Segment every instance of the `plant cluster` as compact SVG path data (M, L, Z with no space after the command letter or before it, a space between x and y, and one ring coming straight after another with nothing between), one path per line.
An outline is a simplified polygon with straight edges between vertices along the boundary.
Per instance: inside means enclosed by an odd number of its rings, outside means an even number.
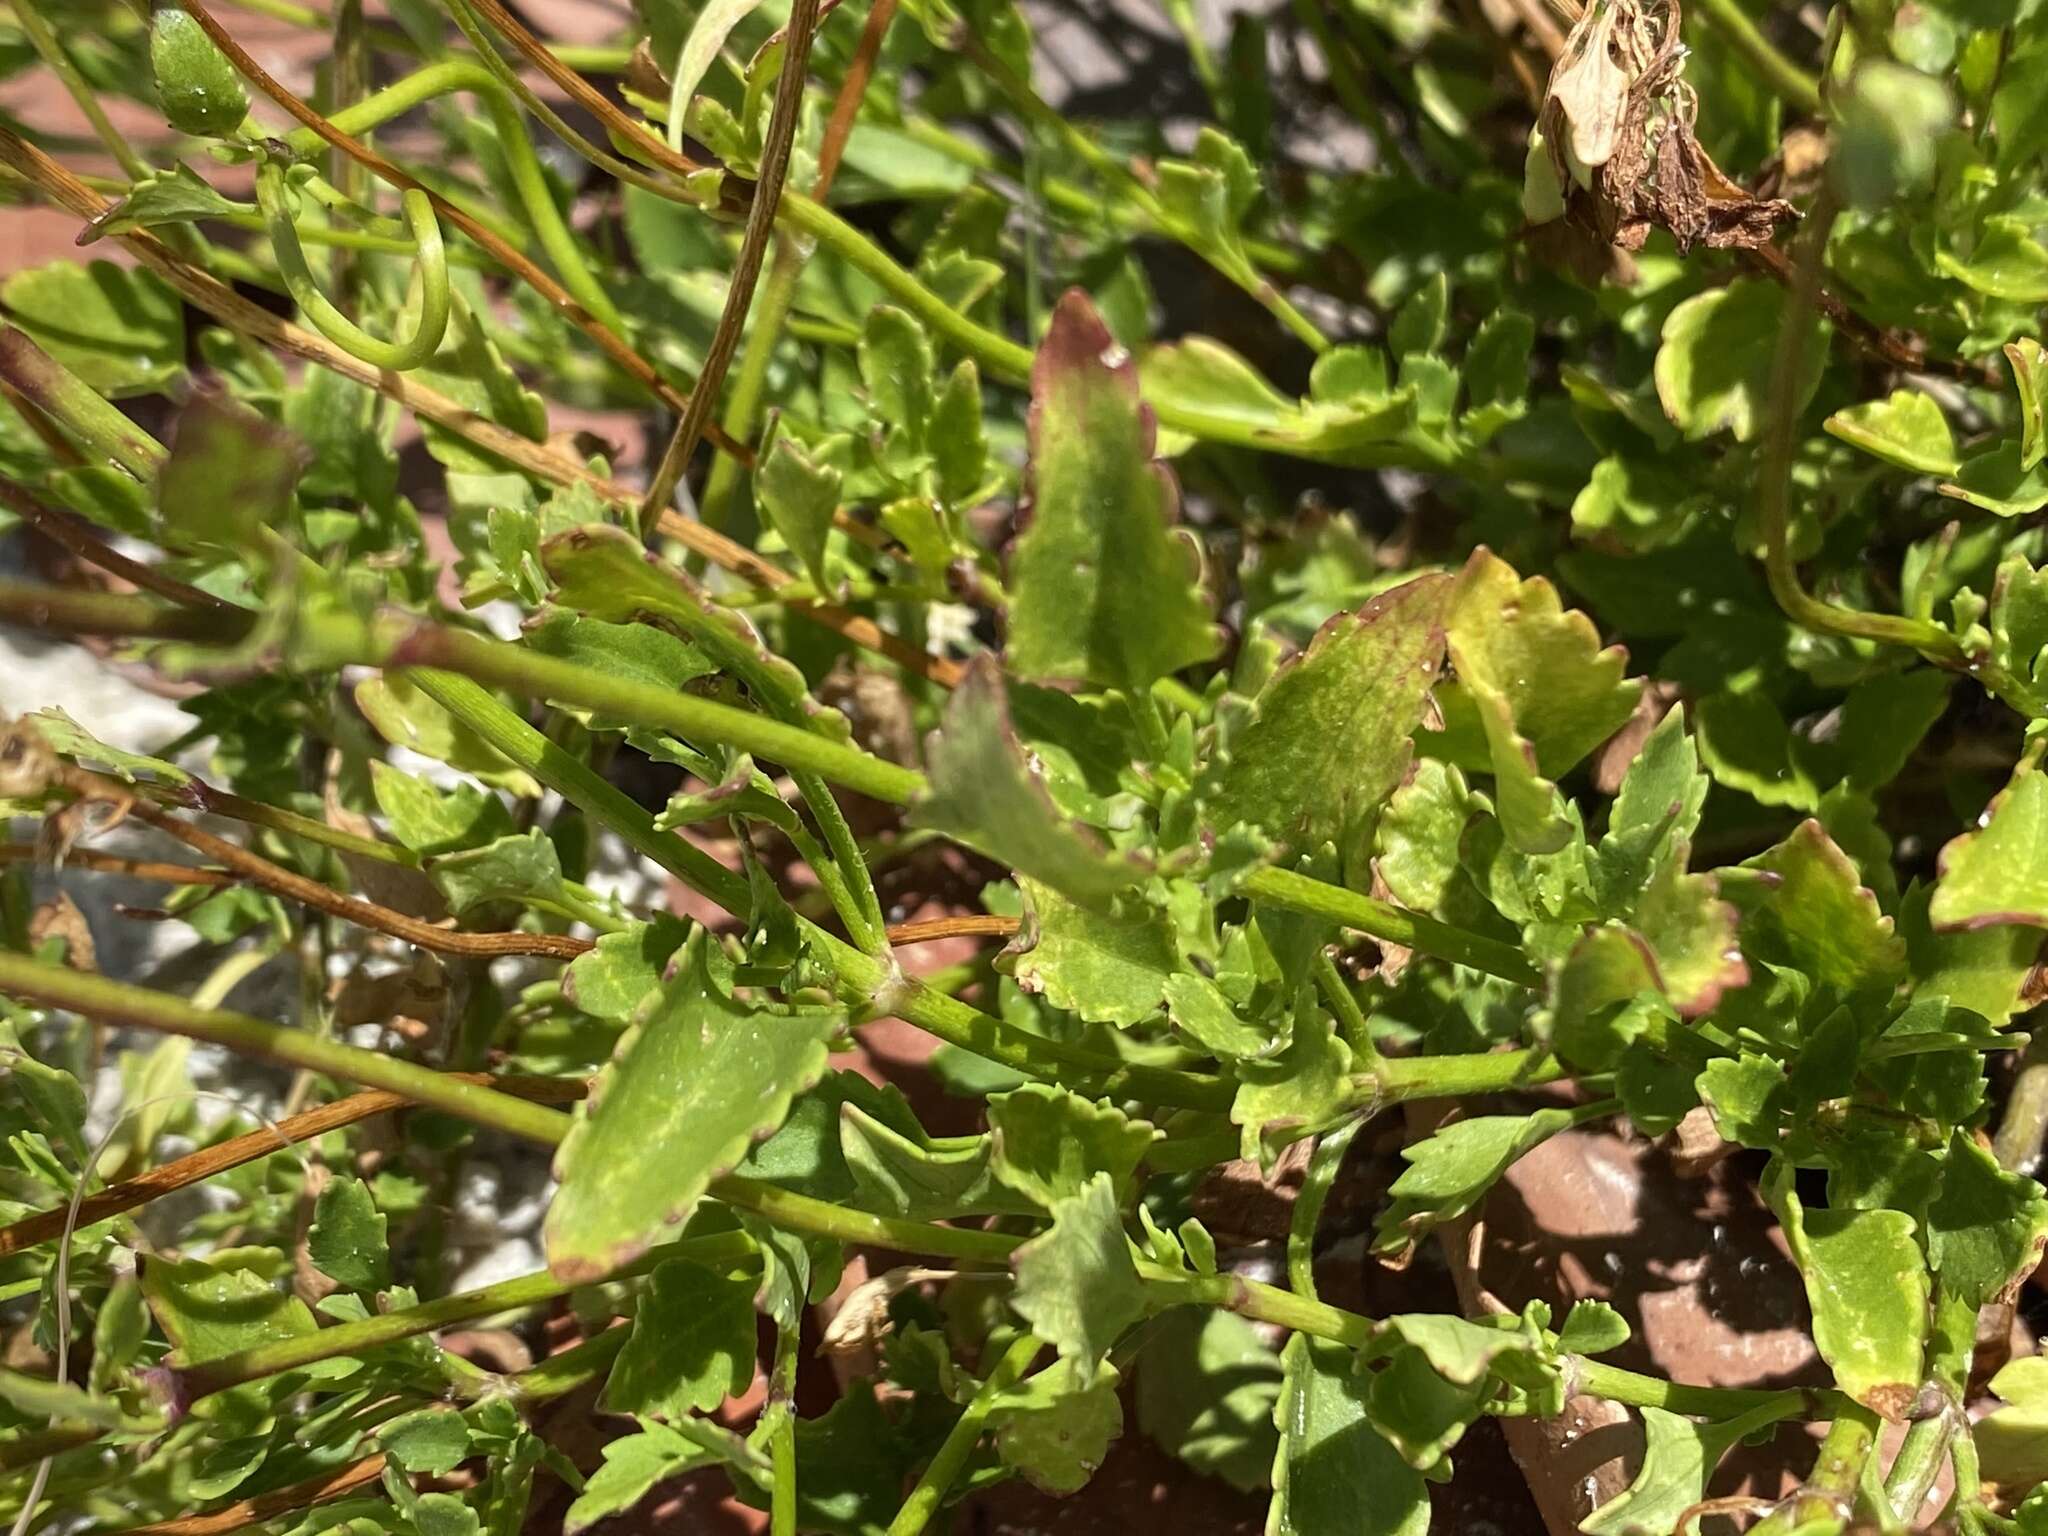
M615 47L555 47L501 0L8 1L0 71L68 92L93 143L0 118L0 191L75 216L90 253L0 279L0 504L45 568L0 585L0 618L175 681L190 731L143 754L96 739L52 697L0 734L0 1058L1 1515L27 1530L465 1535L592 1527L709 1473L772 1530L914 1535L1011 1481L1078 1498L1122 1435L1268 1500L1268 1536L1421 1533L1475 1426L1556 1419L1573 1400L1631 1408L1643 1450L1618 1497L1544 1517L1601 1536L1698 1530L2048 1532L2048 1366L1998 1354L2048 1240L2048 1195L2028 1176L2048 1122L2048 1056L2021 1051L2048 902L2048 357L2048 37L2034 0L1845 0L1822 15L1721 0L1309 0L1216 38L1166 0L1201 121L1083 116L1040 95L1031 23L1012 0L643 0ZM1463 1255L1502 1178L1552 1138L1606 1127L1732 1162L1783 1233L1821 1367L1811 1382L1722 1387L1637 1370L1626 1309L1590 1297L1474 1296ZM1327 1202L1390 1125L1405 1138L1350 1264L1442 1266L1436 1306L1373 1316L1329 1301ZM455 1226L536 1147L553 1161L538 1271L459 1289ZM1201 1191L1226 1173L1287 1191L1286 1235L1253 1245L1204 1224ZM155 917L177 954L155 986L100 970L93 928ZM938 1042L916 1096L860 1070L864 1029L894 1018ZM237 39L255 21L327 34L317 91L297 93ZM262 1119L193 1090L202 1047L273 1064ZM1793 1470L1731 1501L1716 1468L1745 1441ZM72 897L115 877L154 883L158 908L82 911ZM825 1300L837 1396L799 1408ZM642 475L614 472L619 422L654 432ZM548 1410L568 1401L611 1428L576 1448ZM1339 164L1304 147L1340 121L1359 146Z

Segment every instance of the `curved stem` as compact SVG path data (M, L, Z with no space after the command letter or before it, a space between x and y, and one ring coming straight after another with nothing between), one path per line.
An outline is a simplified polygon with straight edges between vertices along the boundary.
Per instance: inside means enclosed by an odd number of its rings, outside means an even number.
M402 209L416 248L415 266L420 288L420 307L409 330L386 341L360 328L327 298L309 269L286 200L284 173L274 161L265 161L257 170L256 191L279 270L289 293L312 325L330 340L375 367L403 372L422 366L434 356L446 333L451 307L448 265L439 226L428 194L412 187L402 194Z
M1813 597L1801 585L1789 541L1792 460L1800 410L1800 384L1813 327L1809 322L1829 235L1841 206L1832 189L1825 186L1807 218L1799 254L1787 288L1773 366L1758 487L1759 517L1765 540L1765 565L1769 589L1789 618L1810 629L1914 648L1936 660L1957 666L1966 660L1954 636L1934 622L1851 610Z
M515 100L500 80L483 64L468 59L450 59L428 65L322 120L328 133L308 124L285 135L285 142L302 154L326 141L403 189L418 187L413 179L364 149L350 137L381 125L435 97L463 91L476 97L490 116L522 211L565 285L589 314L613 332L623 334L624 322L605 289L589 267L559 211ZM460 228L475 221L435 200ZM505 243L491 236L477 242L496 257ZM474 240L477 230L465 228Z

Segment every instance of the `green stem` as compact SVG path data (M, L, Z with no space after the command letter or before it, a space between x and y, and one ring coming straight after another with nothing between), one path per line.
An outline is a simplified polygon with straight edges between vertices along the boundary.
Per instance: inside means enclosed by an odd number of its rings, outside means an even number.
M981 326L921 282L860 231L821 204L799 193L784 191L778 218L794 231L814 241L875 281L887 294L922 321L937 336L953 344L991 375L1020 385L1028 382L1032 361L1032 350Z
M1327 919L1369 936L1535 989L1542 985L1542 977L1515 946L1466 931L1361 894L1273 866L1254 872L1240 888L1253 899Z
M167 604L139 595L36 585L0 579L0 621L46 633L179 640L228 645L246 637L255 615L229 608L199 608Z
M484 64L468 59L452 59L426 66L335 114L329 119L339 131L353 136L376 127L438 95L466 91L483 103L494 124L516 195L540 245L554 265L563 284L591 315L616 334L625 335L625 322L589 266L556 205L516 100ZM324 141L302 127L285 136L288 144L301 155L314 152Z
M1361 1115L1323 1136L1314 1151L1291 1213L1286 1255L1289 1287L1306 1298L1317 1299L1317 1289L1313 1271L1314 1243L1322 1209L1351 1142L1367 1118Z
M1855 610L1818 599L1803 589L1790 548L1789 532L1793 452L1799 414L1798 388L1813 327L1810 323L1829 235L1841 206L1831 186L1825 186L1806 218L1800 251L1786 293L1773 368L1757 493L1768 586L1784 612L1796 623L1812 630L1914 649L1939 665L1968 669L1989 690L2029 718L2041 712L2031 688L1999 665L1966 656L1956 637L1935 621Z
M1845 1400L1830 1392L1710 1387L1685 1385L1578 1356L1571 1356L1572 1371L1578 1391L1629 1406L1658 1408L1690 1416L1722 1419L1776 1407L1784 1408L1784 1417L1801 1416L1811 1419L1831 1417Z
M733 441L751 441L758 426L777 343L788 321L803 266L802 255L794 241L783 240L756 301L751 340L731 381L723 424ZM721 452L712 464L699 504L702 521L722 531L731 526L731 509L743 468L737 459Z
M1785 102L1807 116L1819 115L1823 105L1818 80L1776 48L1736 0L1695 0L1692 13L1703 17L1737 53L1741 54L1763 79Z
M1811 1475L1802 1489L1779 1506L1769 1518L1754 1528L1751 1536L1788 1536L1814 1522L1844 1523L1852 1517L1865 1466L1875 1449L1879 1422L1875 1411L1842 1397L1837 1406Z
M620 835L641 854L730 912L745 913L750 899L746 881L679 836L656 829L652 815L583 762L522 719L467 676L419 667L406 675L429 696L511 762Z
M1107 150L1078 123L1043 100L1028 83L969 32L961 44L968 58L997 85L1021 116L1051 136L1104 179L1158 229L1177 241L1269 311L1291 334L1319 355L1332 347L1328 338L1233 248L1222 242L1221 234L1193 227L1173 214L1128 166Z
M888 1528L887 1536L920 1536L966 1464L980 1438L988 1418L1000 1397L1020 1379L1044 1347L1037 1338L1027 1332L1014 1340L949 1431L941 1445Z
M1435 1098L1457 1098L1535 1086L1562 1080L1572 1075L1549 1051L1540 1048L1517 1048L1503 1051L1383 1058L1372 1069L1380 1104ZM1601 1112L1612 1113L1613 1105L1606 1104Z
M925 787L923 775L797 726L681 692L557 660L524 647L442 627L422 625L400 640L387 662L393 666L427 666L455 672L538 699L556 700L607 712L692 739L733 745L793 770L806 771L892 804L904 804Z
M28 334L10 325L0 332L0 378L60 427L76 438L94 458L119 466L135 478L148 484L169 456L166 449L70 369L39 346Z
M1199 1074L1133 1065L1017 1029L923 982L904 977L889 956L868 953L806 922L806 938L834 970L847 997L858 1004L877 1005L959 1048L1037 1078L1062 1082L1098 1096L1133 1097L1153 1103L1217 1110L1229 1108L1236 1089L1229 1080ZM745 881L681 839L656 830L651 815L469 679L421 668L411 674L428 694L510 760L626 840L628 844L735 914L745 914L751 901Z
M439 225L429 195L415 187L404 190L401 204L416 249L415 266L421 289L420 309L409 330L387 341L365 332L327 298L309 269L286 200L284 173L275 162L266 161L257 169L256 192L279 271L289 293L309 322L333 343L372 366L400 373L418 368L434 357L446 333L452 303L448 267Z
M201 1009L170 995L6 953L0 953L0 992L21 1001L64 1009L95 1019L200 1040L398 1094L424 1106L552 1147L566 1134L570 1121L567 1114L376 1051L363 1049L229 1011Z
M1262 1321L1343 1344L1370 1359L1385 1341L1382 1326L1375 1320L1272 1285L1231 1274L1191 1278L1175 1275L1147 1265L1139 1267L1156 1308L1191 1302L1222 1308L1256 1321Z
M958 1228L877 1215L803 1195L766 1183L734 1175L713 1181L711 1194L726 1204L753 1211L775 1225L849 1243L950 1258L966 1263L1002 1266L1024 1239L1012 1235L969 1228Z
M1964 1404L1976 1343L1978 1310L1937 1283L1927 1370L1928 1378L1940 1388L1945 1399L1940 1412L1910 1424L1885 1480L1885 1491L1896 1514L1909 1530L1922 1526L1921 1512L1941 1467L1948 1456L1951 1440L1958 1431L1967 1432Z
M579 1288L543 1270L428 1302L220 1356L182 1369L181 1378L195 1399L331 1358L360 1353L443 1327L536 1307ZM681 1240L651 1251L615 1278L644 1274L661 1262L683 1259L709 1266L728 1266L746 1260L755 1250L751 1239L738 1231Z
M97 137L132 181L151 175L152 169L111 122L101 105L97 95L76 68L39 9L39 0L11 0L11 10L34 50L58 79L89 123Z

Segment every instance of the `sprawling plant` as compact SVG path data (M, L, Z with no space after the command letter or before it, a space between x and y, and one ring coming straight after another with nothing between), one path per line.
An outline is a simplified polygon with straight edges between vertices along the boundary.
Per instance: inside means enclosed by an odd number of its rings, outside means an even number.
M2002 1352L2047 1237L2042 1066L2011 1070L2048 908L2047 358L2048 28L2033 0L1871 0L1760 15L1736 0L1564 3L1313 0L1215 39L1171 2L1204 122L1048 104L1013 0L645 0L618 46L558 48L500 0L236 1L8 0L0 70L71 99L96 143L0 118L6 195L72 215L95 253L0 280L0 499L40 569L0 585L0 617L175 684L182 738L99 741L52 682L0 738L0 791L17 836L0 880L1 1513L22 1531L500 1532L585 1528L708 1475L782 1532L917 1533L1010 1480L1077 1497L1122 1434L1268 1499L1271 1536L1420 1533L1470 1430L1623 1404L1642 1432L1616 1497L1537 1491L1551 1528L1624 1536L1736 1517L1767 1531L2048 1531L2048 1369ZM1741 1387L1665 1378L1632 1353L1628 1291L1496 1295L1472 1267L1491 1192L1554 1138L1620 1131L1728 1162L1774 1221L1810 1312L1813 1374ZM477 1229L507 1221L536 1146L552 1161L536 1271L460 1287ZM1369 1316L1319 1296L1317 1259L1430 1273L1416 1309ZM1202 1193L1227 1177L1279 1191L1285 1238L1210 1229ZM860 1053L885 1019L938 1042L907 1097ZM326 32L315 91L269 74L252 27ZM1716 1467L1744 1440L1783 1467L1733 1500ZM1318 1232L1334 1190L1369 1212L1362 1246ZM152 986L108 961L155 918ZM1399 1175L1373 1181L1346 1152L1392 1137ZM799 1392L830 1296L826 1397Z

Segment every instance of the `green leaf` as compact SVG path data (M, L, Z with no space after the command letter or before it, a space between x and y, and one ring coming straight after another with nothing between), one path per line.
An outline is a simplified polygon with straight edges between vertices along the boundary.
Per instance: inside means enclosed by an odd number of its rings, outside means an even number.
M1746 984L1750 973L1738 940L1739 909L1720 897L1720 884L1713 876L1684 872L1685 849L1681 844L1676 857L1664 866L1636 905L1633 927L1651 952L1662 991L1682 1018L1693 1018L1713 1011L1727 990Z
M1173 928L1168 916L1132 895L1108 913L1082 908L1049 887L1027 878L1019 880L1028 903L1026 924L1013 944L1019 951L1009 963L1019 986L1088 1021L1128 1027L1159 1013L1163 1007L1166 983L1180 963Z
M1484 798L1471 792L1460 769L1431 756L1414 763L1412 777L1391 796L1376 828L1376 869L1396 901L1414 910L1438 914L1461 872L1461 844L1467 825L1487 806Z
M1776 284L1753 278L1739 278L1726 286L1695 295L1676 305L1665 319L1654 366L1657 393L1667 415L1692 442L1726 429L1741 443L1758 436L1770 396L1778 336L1788 314L1786 296ZM1824 348L1810 344L1804 350L1803 372L1790 405L1801 411L1812 395L1826 359Z
M353 694L356 705L384 739L523 796L538 796L539 784L529 775L511 766L504 757L401 674L388 673L358 682Z
M2030 305L2048 302L2048 249L2032 237L2032 222L2016 216L1994 215L1987 218L1967 260L1937 249L1934 263L1943 272L1971 288L1990 297Z
M1054 1202L1050 1229L1018 1248L1010 1261L1017 1280L1009 1302L1037 1336L1073 1364L1077 1387L1092 1384L1100 1361L1125 1330L1145 1315L1146 1299L1119 1216L1114 1186L1108 1174L1098 1174L1077 1194Z
M1277 1444L1273 1415L1282 1373L1279 1359L1250 1322L1230 1312L1199 1307L1176 1307L1152 1324L1136 1367L1135 1409L1139 1425L1154 1441L1199 1473L1217 1476L1239 1489L1249 1490L1267 1485Z
M1479 1417L1490 1386L1486 1380L1462 1385L1451 1382L1433 1368L1424 1350L1406 1344L1397 1346L1371 1379L1368 1397L1369 1414L1374 1428L1416 1470L1426 1472L1436 1467L1461 1438L1466 1428Z
M314 1266L346 1290L375 1293L391 1283L390 1256L386 1240L386 1216L377 1210L366 1186L357 1179L337 1175L322 1189L316 1203L315 1218L307 1234L308 1254Z
M524 833L502 837L482 847L451 853L434 860L429 873L458 917L483 903L497 900L559 902L565 893L558 852L550 839L537 828Z
M1123 1429L1123 1410L1117 1390L1118 1374L1113 1366L1103 1365L1087 1385L1080 1384L1074 1362L1062 1359L997 1397L989 1417L1000 1460L1040 1491L1060 1496L1077 1492L1088 1482Z
M1013 727L1002 677L991 658L978 658L968 668L948 704L941 728L927 740L928 791L911 809L912 824L936 829L1085 907L1100 911L1148 872L1139 859L1110 851L1093 832L1059 812L1041 775L1029 761Z
M1231 1107L1231 1120L1241 1128L1241 1155L1269 1169L1281 1149L1304 1132L1341 1114L1356 1098L1351 1080L1352 1052L1329 1018L1307 1008L1298 1013L1289 1046L1275 1058L1238 1064L1239 1085Z
M237 551L254 543L262 527L282 528L292 502L294 489L309 460L305 447L290 433L237 403L218 388L198 389L179 414L169 456L158 472L156 488L165 543L178 548L201 546Z
M2012 369L2021 431L2020 469L2031 472L2048 456L2048 351L2034 338L2023 337L2004 346L2004 353Z
M2023 993L2043 941L2039 931L2019 925L1936 933L1927 918L1931 892L1925 887L1914 887L1901 901L1897 928L1907 943L1916 994L1947 998L1951 1003L1986 1019L1994 1028L2002 1027L2027 1006Z
M1701 1098L1713 1117L1718 1132L1724 1140L1761 1149L1776 1149L1790 1100L1784 1067L1773 1058L1744 1052L1738 1056L1715 1058L1700 1074L1697 1081Z
M93 219L79 239L82 244L106 236L166 225L227 217L249 209L226 198L180 161L168 171L139 178L113 206Z
M1554 1037L1560 1054L1577 1068L1593 1072L1612 1070L1642 1026L1636 1003L1639 994L1659 992L1660 982L1654 956L1640 935L1618 923L1590 928L1581 936L1553 978L1551 993Z
M1832 435L1894 465L1921 474L1951 477L1957 473L1959 463L1947 418L1933 398L1920 390L1900 389L1882 401L1872 401L1836 412L1823 425Z
M13 322L99 394L116 399L158 391L182 372L185 344L182 305L176 294L152 273L95 261L82 265L68 261L14 271L0 285L0 298Z
M1032 1084L989 1099L987 1113L992 1139L992 1166L995 1177L1041 1206L1050 1207L1060 1199L1080 1194L1085 1184L1097 1173L1108 1174L1119 1201L1126 1195L1146 1150L1161 1134L1146 1121L1133 1121L1106 1101L1091 1102L1062 1088Z
M525 631L526 643L543 654L619 677L677 691L717 670L699 647L657 626L648 624L619 624L574 616L552 608ZM578 712L597 728L617 728L632 722L610 720L599 713Z
M564 1515L564 1536L573 1536L606 1518L632 1509L660 1483L716 1460L712 1452L685 1439L672 1429L649 1420L640 1420L640 1432L611 1440L602 1447L603 1463L589 1478Z
M804 675L792 662L768 650L751 624L741 614L712 604L689 577L645 548L625 529L604 525L587 525L555 535L543 543L542 560L556 586L556 600L564 606L614 623L651 619L676 626L712 664L741 680L768 712L791 723L804 724L834 739L846 740L851 730L843 715L810 699Z
M771 526L798 557L819 594L835 591L826 566L827 547L841 493L841 471L811 459L787 434L778 434L765 456L757 462L754 472L755 494Z
M992 1146L990 1137L933 1138L913 1121L908 1125L894 1123L848 1102L839 1111L839 1148L855 1192L851 1203L884 1215L924 1220L945 1216L996 1211L1032 1213L1035 1205L996 1180L992 1167Z
M1749 1430L1744 1420L1727 1424L1699 1423L1659 1407L1641 1408L1646 1440L1641 1466L1630 1487L1595 1511L1579 1528L1589 1536L1666 1536L1679 1529L1679 1519L1705 1499L1708 1482L1724 1453ZM1681 1536L1689 1536L1697 1527L1698 1516L1686 1521Z
M453 1470L470 1454L471 1432L461 1413L453 1408L431 1407L404 1414L380 1426L376 1438L392 1461L407 1474L440 1477Z
M1564 609L1553 584L1541 577L1525 579L1483 547L1474 553L1453 589L1446 628L1450 655L1461 683L1477 705L1495 776L1502 825L1513 845L1527 853L1553 853L1569 842L1572 829L1556 809L1552 780L1566 772L1628 720L1641 693L1641 684L1623 681L1627 654L1618 648L1601 650L1595 627L1583 613Z
M2004 517L2024 517L2048 505L2048 467L2037 461L2032 468L2025 467L2020 439L2007 438L1964 461L1953 479L1940 485L1941 493Z
M483 846L513 832L513 822L501 799L463 781L441 790L417 774L404 772L376 759L369 763L372 791L393 836L412 852L430 856Z
M1547 1108L1525 1116L1508 1115L1482 1116L1455 1121L1423 1140L1400 1149L1402 1158L1410 1164L1389 1187L1391 1202L1379 1220L1374 1245L1382 1253L1402 1251L1434 1226L1455 1219L1473 1207L1516 1160L1573 1122L1569 1110Z
M1743 865L1775 878L1765 882L1732 882L1724 893L1744 912L1743 945L1750 955L1799 970L1821 985L1843 993L1892 988L1905 972L1905 947L1850 861L1816 821L1807 820L1778 845Z
M1955 838L1940 850L1939 873L1928 915L1938 931L1970 930L2007 925L2048 926L2048 803L2048 775L2023 767L1992 802L1978 828Z
M1371 1377L1357 1370L1351 1351L1295 1333L1281 1352L1285 1376L1274 1414L1281 1435L1272 1470L1273 1497L1266 1524L1267 1536L1421 1536L1429 1529L1429 1503L1421 1474L1408 1465L1372 1424L1367 1408Z
M564 995L579 1011L607 1022L624 1023L630 1020L643 1000L660 986L667 963L687 937L688 929L682 920L663 913L647 923L636 924L622 932L599 936L594 949L572 961L563 976Z
M860 375L877 428L878 458L885 473L901 481L922 469L934 399L934 359L929 340L921 324L904 310L884 304L869 312L856 352Z
M1574 1302L1558 1335L1557 1348L1561 1353L1594 1356L1615 1350L1627 1343L1632 1335L1630 1326L1624 1317L1606 1302L1582 1299Z
M1929 1279L1911 1215L1895 1210L1807 1210L1793 1190L1790 1165L1775 1159L1761 1186L1780 1219L1812 1307L1815 1344L1844 1392L1889 1420L1903 1420L1918 1394L1928 1327Z
M1443 619L1451 581L1433 574L1384 592L1354 614L1338 614L1321 627L1306 650L1274 672L1253 700L1246 718L1232 726L1211 772L1205 797L1212 824L1220 830L1242 822L1256 825L1299 854L1313 852L1329 842L1338 845L1347 881L1369 885L1368 861L1379 811L1402 781L1412 755L1412 739L1444 655ZM1347 751L1332 752L1332 741L1347 743Z
M980 490L987 470L988 446L983 425L980 374L972 358L962 358L934 404L931 427L932 449L940 498L950 504L962 504Z
M1994 1302L2010 1303L2024 1279L2036 1269L2048 1244L2048 1200L2035 1180L2007 1171L1963 1129L1952 1133L1939 1194L1927 1210L1927 1243L1929 1262L1944 1292L1973 1310Z
M2007 1488L2020 1489L2048 1479L2048 1357L2037 1355L2012 1360L1991 1379L1990 1389L2006 1404L1973 1425L1973 1434L1981 1459L1983 1476Z
M695 930L673 964L673 975L645 1005L574 1115L574 1123L555 1160L559 1185L546 1216L544 1235L550 1270L564 1281L595 1280L636 1258L689 1216L712 1179L735 1167L751 1144L781 1125L793 1097L816 1081L825 1068L826 1043L844 1024L840 1014L825 1012L763 1013L734 998L712 973L713 958L702 931Z
M666 1420L715 1411L728 1398L744 1394L753 1376L756 1341L753 1277L724 1275L680 1258L657 1266L641 1294L630 1333L604 1389L605 1410Z
M1028 524L1012 549L1006 655L1011 672L1034 681L1074 680L1139 692L1157 679L1215 655L1219 644L1194 577L1194 553L1172 535L1179 493L1170 471L1154 461L1151 413L1139 404L1137 371L1079 289L1062 297L1034 363L1031 414L1031 504Z
M1223 1059L1264 1058L1285 1045L1286 1035L1244 1020L1220 987L1206 977L1184 970L1166 978L1165 1001L1173 1025L1191 1037L1202 1048Z
M273 1269L279 1257L272 1250L243 1249L219 1252L204 1260L173 1260L151 1257L141 1270L143 1292L162 1332L175 1348L172 1363L185 1368L245 1350L314 1333L315 1319L302 1301L275 1286L257 1266Z

